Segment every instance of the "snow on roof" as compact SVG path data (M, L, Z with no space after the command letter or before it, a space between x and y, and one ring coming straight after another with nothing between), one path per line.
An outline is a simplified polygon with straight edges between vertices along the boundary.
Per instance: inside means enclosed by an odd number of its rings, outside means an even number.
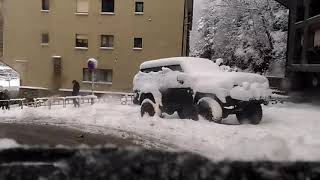
M210 60L201 58L189 57L174 57L170 58L167 58L155 60L148 61L141 64L140 69L145 69L164 66L187 64L192 63L193 65L196 61L196 63L205 62L211 62Z

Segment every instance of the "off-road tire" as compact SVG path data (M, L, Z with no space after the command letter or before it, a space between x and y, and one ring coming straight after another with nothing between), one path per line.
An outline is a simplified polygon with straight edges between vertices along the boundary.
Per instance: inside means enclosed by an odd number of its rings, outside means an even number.
M146 99L142 102L141 107L141 117L144 117L147 113L150 117L154 117L156 113L155 106L155 105L151 100L147 99Z
M243 123L249 122L250 124L257 125L261 122L263 114L261 105L257 103L251 103L244 107L242 111L237 113L236 116L240 124L245 124Z
M199 114L201 116L207 120L211 122L220 123L222 122L223 111L221 106L215 99L208 97L204 97L199 100L197 104L197 111Z

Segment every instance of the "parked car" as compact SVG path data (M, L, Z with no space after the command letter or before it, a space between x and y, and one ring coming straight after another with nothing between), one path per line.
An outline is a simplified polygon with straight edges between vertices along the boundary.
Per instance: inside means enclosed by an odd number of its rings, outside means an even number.
M271 94L268 79L263 76L256 74L240 72L230 72L231 70L225 66L221 66L220 59L216 63L208 59L185 57L177 57L150 61L141 64L140 70L135 76L134 81L135 103L141 105L141 116L147 115L152 116L158 115L162 116L163 113L172 114L177 112L180 118L189 118L197 120L199 115L210 121L221 123L222 119L227 117L232 114L236 114L237 118L241 124L247 121L252 124L259 124L263 115L261 104L266 103Z

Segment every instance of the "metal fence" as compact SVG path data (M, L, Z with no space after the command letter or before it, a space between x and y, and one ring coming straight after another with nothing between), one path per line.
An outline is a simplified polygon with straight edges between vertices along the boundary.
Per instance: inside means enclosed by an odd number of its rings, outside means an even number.
M39 98L34 98L33 106L36 107L44 106L48 106L49 109L51 109L51 107L57 105L62 105L65 109L68 104L74 104L74 101L78 101L80 107L82 103L83 104L87 103L93 105L97 100L98 99L97 96L90 95L88 96L76 96L58 97Z
M37 108L38 107L45 106L51 109L53 105L54 106L61 106L65 108L69 105L73 105L75 100L76 101L78 102L80 106L84 104L89 104L93 105L93 104L101 102L101 103L106 102L108 102L108 97L110 96L105 96L98 98L97 96L91 95L87 95L89 96L77 96L55 97L44 97L40 98L28 99L24 98L18 99L0 100L0 104L4 105L4 109L6 104L7 106L8 104L8 109L13 106L17 106L21 108L22 110L25 106L29 107L33 107ZM133 104L134 94L130 93L126 93L128 94L117 95L117 99L118 97L120 101L120 104L124 105L128 105Z
M0 102L3 108L4 108L6 104L3 103L7 103L9 109L11 108L9 107L13 104L18 104L21 108L22 109L23 109L25 102L26 99L24 98L20 99L14 99L4 100L0 100Z

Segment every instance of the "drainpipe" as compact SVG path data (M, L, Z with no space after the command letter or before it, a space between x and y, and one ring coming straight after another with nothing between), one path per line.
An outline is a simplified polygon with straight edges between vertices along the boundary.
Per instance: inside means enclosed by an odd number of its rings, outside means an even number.
M185 46L186 48L185 43L186 43L185 40L185 33L186 19L187 19L186 17L187 1L189 0L184 0L184 7L183 22L183 26L182 39L182 43L181 56L186 56L186 54L184 54Z

